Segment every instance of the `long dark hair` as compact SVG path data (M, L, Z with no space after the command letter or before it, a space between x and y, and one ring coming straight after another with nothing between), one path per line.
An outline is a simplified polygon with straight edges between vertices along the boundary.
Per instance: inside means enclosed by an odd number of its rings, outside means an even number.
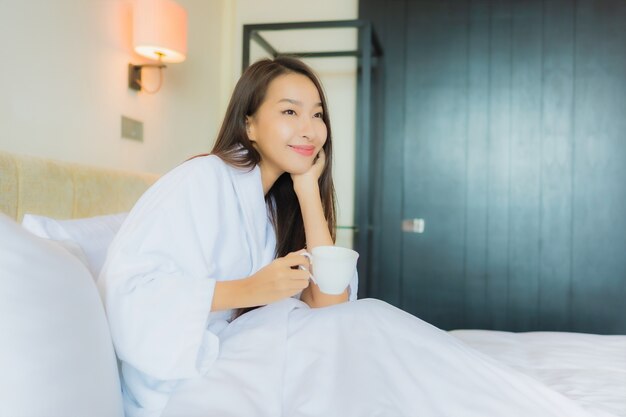
M269 84L279 76L291 73L301 74L309 78L317 88L322 105L322 117L327 129L327 138L323 147L327 161L319 180L319 188L324 212L333 241L336 237L336 212L334 187L332 179L332 137L327 102L320 81L312 69L300 60L285 56L280 56L273 59L265 59L258 61L247 68L236 85L228 106L224 120L211 153L218 156L227 163L240 168L254 168L262 158L250 141L246 129L246 117L254 115L264 101ZM306 237L299 202L293 188L293 183L289 173L284 173L279 177L265 196L266 203L276 234L276 242L275 257L282 257L291 252L304 248L306 244ZM235 318L257 307L237 309ZM242 153L242 147L247 151Z

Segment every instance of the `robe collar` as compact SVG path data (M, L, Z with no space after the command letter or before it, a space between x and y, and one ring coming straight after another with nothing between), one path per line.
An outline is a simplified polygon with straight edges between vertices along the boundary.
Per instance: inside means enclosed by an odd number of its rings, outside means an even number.
M260 168L257 164L252 170L245 168L240 168L229 166L232 180L237 198L240 204L246 236L249 244L252 269L252 273L254 273L267 264L274 258L275 244L275 235L266 204L261 175Z

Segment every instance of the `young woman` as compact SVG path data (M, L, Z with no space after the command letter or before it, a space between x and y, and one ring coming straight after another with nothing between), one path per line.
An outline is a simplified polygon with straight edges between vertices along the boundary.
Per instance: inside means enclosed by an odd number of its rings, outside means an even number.
M332 177L332 139L327 105L319 80L307 66L296 59L281 57L257 62L247 69L236 86L212 153L188 160L161 178L135 205L111 246L99 282L121 370L127 417L146 416L433 416L584 416L586 412L564 397L462 345L451 336L381 301L356 299L357 275L343 294L332 296L321 293L304 269L310 267L302 249L334 244L335 210Z

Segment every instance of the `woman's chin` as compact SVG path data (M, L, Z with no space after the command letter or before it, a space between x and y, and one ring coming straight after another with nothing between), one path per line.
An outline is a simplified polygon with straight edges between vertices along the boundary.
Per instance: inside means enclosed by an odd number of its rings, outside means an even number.
M312 162L310 165L304 164L299 164L288 167L289 168L285 171L292 175L300 175L305 173L311 168L312 164Z

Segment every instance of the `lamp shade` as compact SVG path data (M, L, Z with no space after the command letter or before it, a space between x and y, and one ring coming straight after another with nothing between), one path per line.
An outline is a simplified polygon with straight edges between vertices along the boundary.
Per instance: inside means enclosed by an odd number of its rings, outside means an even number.
M163 62L181 62L185 60L187 51L187 14L184 8L172 0L135 0L133 12L133 42L135 50L138 54L157 61L160 57Z

